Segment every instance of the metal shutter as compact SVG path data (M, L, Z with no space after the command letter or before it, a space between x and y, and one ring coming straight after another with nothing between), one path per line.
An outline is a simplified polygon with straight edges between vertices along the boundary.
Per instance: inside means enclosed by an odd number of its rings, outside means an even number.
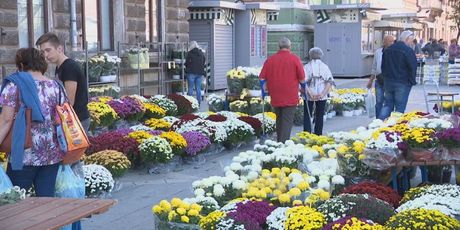
M214 70L210 88L214 90L227 88L226 73L234 67L234 56L233 25L222 25L214 24L214 42L213 46L214 50L213 57L213 64Z

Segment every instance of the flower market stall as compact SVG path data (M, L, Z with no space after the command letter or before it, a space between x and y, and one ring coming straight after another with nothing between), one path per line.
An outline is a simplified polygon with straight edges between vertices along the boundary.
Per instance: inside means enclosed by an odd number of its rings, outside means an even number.
M377 181L393 167L404 162L424 162L424 164L450 162L458 165L456 148L460 140L456 132L460 129L457 116L436 117L432 115L416 112L404 114L394 114L385 121L375 120L365 127L360 127L350 132L337 132L322 136L306 133L300 133L285 143L279 143L269 140L262 144L256 144L253 149L241 153L233 158L231 163L224 168L224 175L216 175L193 182L194 197L182 199L174 198L170 201L164 200L151 208L157 224L170 227L168 229L415 229L460 229L460 186L447 184L416 187L404 192L402 197L388 185Z

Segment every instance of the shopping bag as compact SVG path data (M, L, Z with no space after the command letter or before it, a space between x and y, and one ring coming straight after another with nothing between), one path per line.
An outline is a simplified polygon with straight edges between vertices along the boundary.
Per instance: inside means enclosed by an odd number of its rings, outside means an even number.
M372 91L370 90L368 90L368 92L365 98L366 110L369 117L371 118L376 116L375 105L375 97Z
M3 167L0 167L0 194L5 192L13 187L12 183L9 177L8 177L3 169Z
M89 141L86 132L72 107L68 102L68 99L61 84L59 84L60 88L60 95L64 95L66 99L64 103L56 106L55 123L56 133L60 149L65 152L63 160L63 164L70 164L79 161L89 146Z
M59 167L55 185L55 196L62 198L78 198L83 199L85 196L85 182L84 178L82 178L75 174L70 165L60 165ZM60 230L68 230L81 229L80 222L76 222L65 226L60 228Z

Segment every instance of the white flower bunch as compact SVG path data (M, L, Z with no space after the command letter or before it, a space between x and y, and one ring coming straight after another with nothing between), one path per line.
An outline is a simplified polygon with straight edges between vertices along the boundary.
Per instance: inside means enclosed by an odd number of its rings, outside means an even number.
M346 212L355 205L352 203L346 203L343 201L339 199L328 199L330 200L326 200L323 204L319 206L317 210L325 215L325 216L329 223L337 220L346 216Z
M26 190L21 188L17 186L13 186L13 187L7 189L0 193L0 206L5 204L6 203L16 202L16 201L25 199L26 197Z
M195 115L201 118L201 119L205 119L209 117L210 114L207 112L194 112L196 113L192 113Z
M245 72L246 73L246 77L250 75L256 76L258 77L262 69L261 67L237 67L237 70L241 70Z
M270 117L266 115L265 116L261 113L254 115L254 118L256 118L260 120L266 133L274 132L276 124L276 121Z
M212 105L221 104L219 103L224 103L225 99L225 95L210 94L207 98L208 102L208 104Z
M105 192L111 192L114 186L114 180L111 173L103 166L94 164L88 165L83 165L83 170L85 179L86 195L99 195Z
M139 145L139 149L141 153L141 154L145 161L149 161L152 163L164 163L172 159L174 155L171 146L167 140L163 138L158 136L153 137L145 140Z
M127 51L132 54L142 53L146 53L150 50L148 48L144 48L132 47L134 48L129 48Z
M409 201L403 204L397 208L396 212L401 212L405 210L421 208L431 210L437 210L449 216L454 217L460 215L460 197L444 196L440 196L432 194L427 194Z
M248 200L244 200L242 201L238 200L234 200L229 202L228 203L219 209L222 211L228 213L236 210L237 206L238 203L242 203L244 204L248 202Z
M149 102L153 103L159 106L167 111L177 111L177 105L170 99L163 95L155 95L154 97L150 98Z
M425 128L438 130L451 128L453 125L452 123L446 120L438 118L431 118L433 119L427 118L417 118L419 119L414 119L410 121L409 122L409 127L412 128Z
M245 151L247 152L242 152L237 156L232 159L233 163L232 163L224 169L226 172L231 171L240 176L242 181L252 181L258 178L259 175L262 170L262 160L266 153L261 152L251 151Z
M245 229L244 225L240 224L236 224L234 220L230 218L223 218L218 222L216 226L216 230L245 230Z
M439 196L440 197L454 197L459 198L460 196L460 187L459 185L447 184L444 184L440 185L432 185L424 191L423 190L422 195L430 194Z
M133 95L129 95L129 97L134 98L142 102L143 103L147 103L148 101L148 99L143 96L136 94L131 94Z
M331 177L337 175L338 169L339 168L338 163L336 159L326 158L327 159L322 159L319 161L313 161L307 165L307 167L308 171L311 175L316 176L326 175Z
M110 90L112 90L119 93L121 90L122 89L118 86L112 85L104 85L106 86L92 87L91 87L88 89L89 93L104 93Z
M337 143L352 142L359 140L363 140L360 138L362 138L359 134L355 133L340 131L338 132L332 132L328 134L328 136L334 139Z
M220 111L218 112L217 113L217 114L227 117L229 119L233 119L231 118L235 119L241 116L237 114L237 113L229 111Z
M269 230L284 230L285 228L285 223L287 219L286 212L289 208L285 207L279 207L272 211L272 212L266 219L268 227Z
M194 198L186 198L182 201L191 204L198 204L202 206L202 207L206 207L209 209L216 210L220 208L217 201L214 198L210 197L201 196L197 196Z
M171 124L174 124L175 122L181 120L176 117L172 116L166 116L162 118L162 119Z
M183 124L177 129L175 131L179 133L182 133L192 131L200 132L208 137L215 143L221 143L227 140L227 132L225 128L222 124L218 122L214 122L206 120L200 118L198 119L192 120Z
M199 105L198 100L194 97L187 95L183 95L191 104L193 111L197 111L199 109Z
M311 155L308 149L306 148L301 144L295 144L291 140L287 140L289 141L286 141L286 146L281 148L275 149L273 153L267 154L263 159L264 162L268 163L270 162L276 165L294 164L300 162L304 161L304 157L310 157L307 155Z
M370 138L368 142L366 144L366 148L371 149L398 149L398 143L400 143L403 141L401 135L395 132L383 132L379 134L377 138ZM389 141L389 139L391 139L394 141ZM387 134L388 136L390 138L387 138Z
M132 129L134 131L146 131L148 132L153 130L153 129L149 127L142 124L138 124L140 125L131 126L130 129Z
M109 62L110 63L115 63L113 64L121 63L121 59L117 56L112 56L106 53L104 53L103 56L105 57L105 61Z
M253 135L255 134L255 132L251 125L250 125L247 123L238 119L232 118L228 118L224 123L223 121L223 126L225 129L227 133L227 134L235 132L247 132Z
M226 196L227 194L231 194L235 192L241 192L247 188L247 183L241 180L238 175L230 171L231 172L227 172L225 177L219 176L213 176L196 181L192 183L192 187L194 188L194 192L196 196L203 196L219 198Z
M384 121L383 121L379 119L375 119L368 125L368 129L371 129L372 130L384 127L388 127L387 126Z
M267 154L273 153L276 149L284 147L286 145L283 143L270 140L266 140L264 144L263 145L259 144L254 145L254 150L256 151L263 152Z

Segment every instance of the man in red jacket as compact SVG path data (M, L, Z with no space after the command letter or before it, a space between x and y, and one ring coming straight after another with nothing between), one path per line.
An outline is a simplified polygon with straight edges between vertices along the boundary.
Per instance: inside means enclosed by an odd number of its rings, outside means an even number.
M262 82L266 82L263 86L264 90L270 94L271 99L271 103L275 110L276 118L276 124L277 142L284 142L290 138L291 131L293 124L295 109L299 102L299 84L305 86L305 73L300 58L290 52L291 43L288 38L283 38L279 40L279 51L267 59L264 64L259 77Z

